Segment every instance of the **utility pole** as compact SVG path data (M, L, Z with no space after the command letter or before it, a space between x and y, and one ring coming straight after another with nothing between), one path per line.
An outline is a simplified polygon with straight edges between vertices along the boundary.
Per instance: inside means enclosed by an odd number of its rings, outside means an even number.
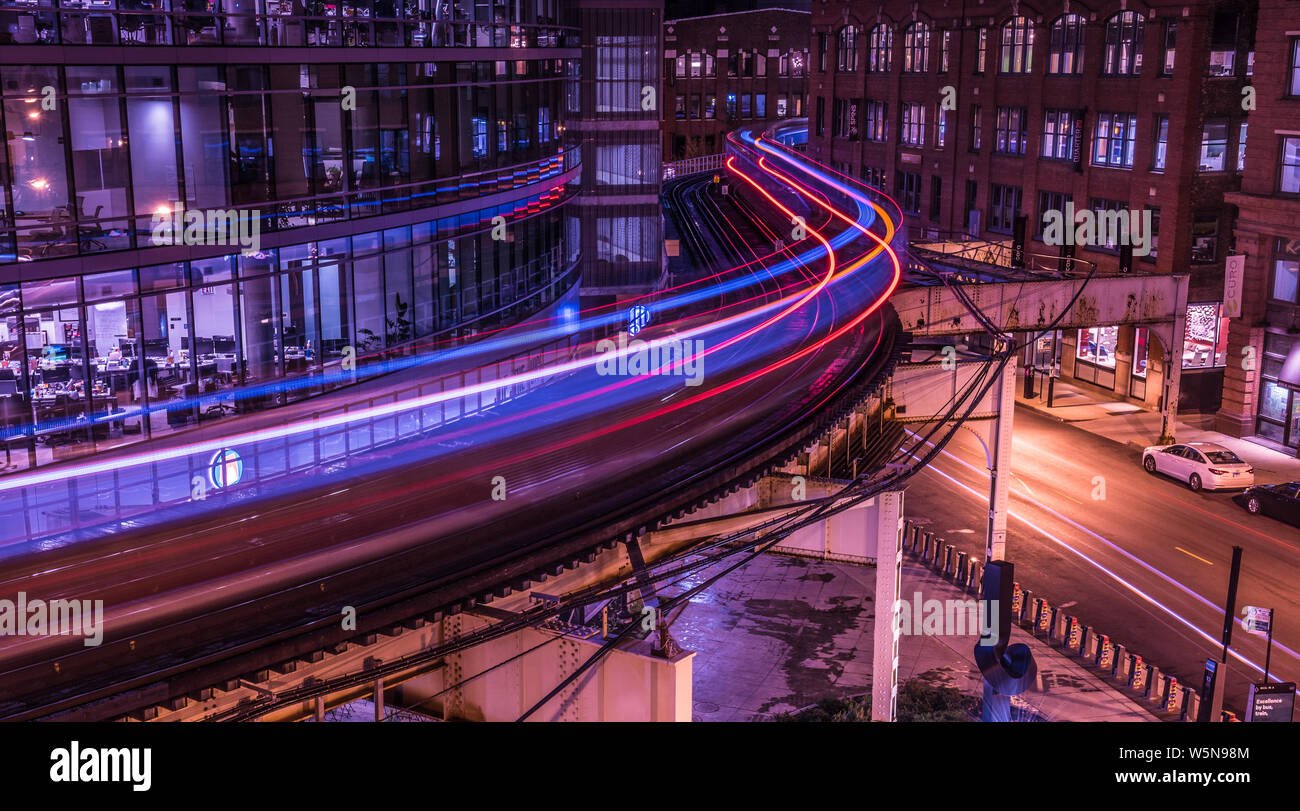
M1016 360L1013 354L1000 371L1000 380L993 390L997 395L997 417L992 429L989 508L986 544L986 561L1005 560L1007 509L1011 455L1012 425L1015 401ZM999 350L1005 349L1004 338L999 338ZM1002 470L1006 470L1006 475L999 475Z
M1202 709L1198 721L1218 722L1222 720L1222 714L1228 669L1227 664L1232 631L1236 618L1236 599L1243 548L1239 546L1232 546L1233 552L1225 610L1220 661L1216 668L1212 683L1212 696L1202 702Z

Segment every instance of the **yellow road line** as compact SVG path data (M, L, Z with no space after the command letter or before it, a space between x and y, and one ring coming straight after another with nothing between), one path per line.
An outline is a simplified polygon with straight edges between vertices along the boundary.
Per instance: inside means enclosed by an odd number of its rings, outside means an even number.
M1214 565L1211 561L1199 556L1177 546L1173 547L1178 551L1179 551L1202 562L1212 566Z

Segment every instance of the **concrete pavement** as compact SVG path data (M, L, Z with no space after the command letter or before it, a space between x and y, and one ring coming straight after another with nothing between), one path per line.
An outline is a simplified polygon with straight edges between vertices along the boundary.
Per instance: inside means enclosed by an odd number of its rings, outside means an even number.
M870 691L872 676L872 637L875 618L874 568L770 554L759 557L698 595L671 625L674 638L685 648L696 651L694 682L694 721L745 721L766 719L777 713L802 708L822 698L856 696ZM1150 721L1156 718L1133 699L1118 691L1052 647L1015 627L1012 640L1031 645L1047 691L1031 691L1014 701L1025 719L1057 721ZM903 636L900 646L900 682L912 679L954 687L970 695L982 695L982 683L973 658L974 634L957 636ZM902 597L909 602L918 590L925 599L970 599L911 559L904 559ZM710 572L702 572L683 586L706 578Z

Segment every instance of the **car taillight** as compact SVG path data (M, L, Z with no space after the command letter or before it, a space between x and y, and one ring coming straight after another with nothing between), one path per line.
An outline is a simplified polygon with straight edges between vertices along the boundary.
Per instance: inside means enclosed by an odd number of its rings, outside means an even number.
M1227 475L1230 471L1223 470L1211 468L1209 468L1209 473L1216 475Z

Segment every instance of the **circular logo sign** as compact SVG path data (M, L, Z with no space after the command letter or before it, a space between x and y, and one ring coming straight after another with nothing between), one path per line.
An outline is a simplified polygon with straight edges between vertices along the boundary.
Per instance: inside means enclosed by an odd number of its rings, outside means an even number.
M236 485L242 479L244 464L241 457L236 451L229 449L224 449L215 453L210 460L208 473L210 481L214 487L219 489Z

